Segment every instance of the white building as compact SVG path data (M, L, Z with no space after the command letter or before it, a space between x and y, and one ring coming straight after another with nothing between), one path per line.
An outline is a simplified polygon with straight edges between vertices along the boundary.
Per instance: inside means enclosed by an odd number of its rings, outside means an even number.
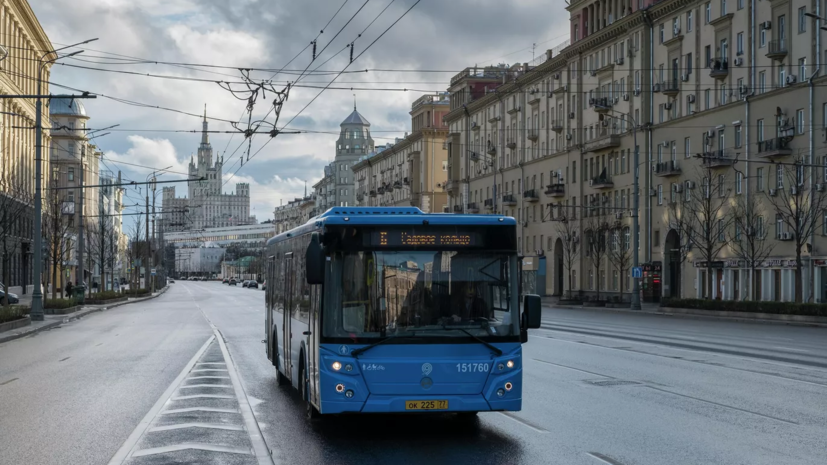
M209 228L198 230L166 233L164 237L166 243L173 244L176 248L184 248L201 247L209 243L219 247L235 244L242 244L249 248L255 248L264 247L267 240L275 236L275 225L271 223L256 224L227 227Z
M255 217L250 216L250 195L248 183L237 183L235 193L226 194L222 192L223 176L223 158L213 161L213 151L209 139L205 108L202 137L197 153L197 163L192 157L188 169L190 178L197 178L202 180L188 182L188 197L176 197L175 187L164 187L163 192L163 207L162 224L165 231L183 231L194 229L237 226L257 223Z

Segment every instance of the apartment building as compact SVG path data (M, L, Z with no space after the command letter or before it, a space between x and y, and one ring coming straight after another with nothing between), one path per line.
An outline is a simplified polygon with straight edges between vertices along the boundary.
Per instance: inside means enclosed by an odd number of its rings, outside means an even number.
M277 235L290 230L306 223L309 219L314 217L323 212L319 212L316 208L316 195L312 194L301 198L297 198L275 208L274 213L275 234Z
M571 17L570 45L548 52L543 64L468 68L452 78L449 88L451 104L444 121L448 126L448 177L445 186L451 211L507 214L518 218L520 245L525 255L535 255L546 272L546 293L615 296L632 291L629 257L618 262L591 252L596 230L606 231L609 250L632 248L635 172L639 180L639 260L645 271L644 296L649 299L670 296L747 299L794 301L796 268L800 267L802 300L827 301L827 218L824 214L824 185L827 181L827 109L821 58L826 57L819 28L820 4L808 1L698 0L573 0L566 8ZM714 200L721 207L707 213L706 244L699 240L701 227L687 228L695 203ZM747 228L731 220L743 205L754 205L754 222ZM755 238L766 251L749 261L737 245ZM580 249L569 271L565 258L573 247ZM798 205L796 213L783 205Z
M411 108L412 132L384 149L361 158L352 167L355 184L357 206L415 206L426 212L438 212L447 211L447 193L440 187L445 183L447 168L447 149L445 143L448 130L443 121L443 117L449 110L448 94L441 93L434 95L424 95L413 102Z

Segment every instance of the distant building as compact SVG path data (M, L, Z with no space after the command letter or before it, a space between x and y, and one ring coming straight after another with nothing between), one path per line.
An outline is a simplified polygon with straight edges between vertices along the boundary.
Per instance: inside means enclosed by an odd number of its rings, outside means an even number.
M298 198L276 208L274 212L274 221L276 234L280 234L305 223L311 218L323 212L316 207L316 196L312 195L301 198Z
M171 244L176 248L184 248L203 247L209 243L217 247L225 247L232 244L239 244L249 248L263 248L267 240L276 234L274 223L259 224L213 228L198 230L166 233L164 238L166 243Z
M228 194L223 193L223 158L213 161L213 150L209 141L208 126L205 109L201 142L199 146L197 163L191 158L188 171L190 178L198 178L202 181L188 181L188 197L176 197L175 187L164 187L163 192L163 202L162 227L165 231L182 231L197 229L255 224L256 219L250 215L250 195L248 183L236 183L236 192Z

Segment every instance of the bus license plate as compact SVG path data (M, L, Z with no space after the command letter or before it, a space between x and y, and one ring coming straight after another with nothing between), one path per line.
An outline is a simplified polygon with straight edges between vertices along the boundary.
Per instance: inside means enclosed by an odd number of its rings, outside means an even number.
M407 410L444 410L448 409L448 400L431 400L427 401L421 400L413 400L411 401L406 401L405 408Z

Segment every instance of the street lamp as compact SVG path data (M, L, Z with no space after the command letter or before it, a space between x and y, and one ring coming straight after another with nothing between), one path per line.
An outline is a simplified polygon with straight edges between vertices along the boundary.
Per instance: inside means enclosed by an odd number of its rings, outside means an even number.
M639 165L639 147L637 143L636 134L638 123L630 114L616 110L606 106L597 105L598 109L605 112L614 112L628 117L632 123L634 146L634 163L633 206L632 210L633 224L633 269L639 267ZM633 289L631 301L631 309L636 310L641 310L639 278L635 278L633 273Z
M59 51L98 40L95 38L44 53L38 60L37 95L35 108L36 112L35 119L36 130L35 179L35 206L33 232L35 244L34 253L34 271L33 275L34 289L32 296L32 304L30 315L31 321L43 321L44 319L41 283L43 243L42 238L42 195L41 191L42 163L42 140L43 136L42 119L42 77L44 65L55 61L60 58L64 58L80 54L83 50L76 51L62 57L55 55ZM47 56L54 53L54 58L44 61ZM8 56L7 51L3 57Z

